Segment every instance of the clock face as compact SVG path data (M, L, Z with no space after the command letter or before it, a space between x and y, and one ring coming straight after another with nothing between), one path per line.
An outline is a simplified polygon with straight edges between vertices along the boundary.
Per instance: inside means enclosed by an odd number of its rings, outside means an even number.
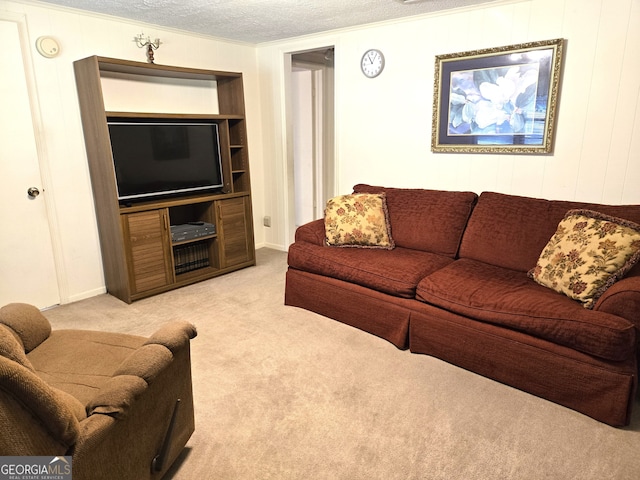
M370 78L374 78L380 74L384 68L385 62L383 54L379 50L371 49L365 52L361 60L361 68L364 75Z

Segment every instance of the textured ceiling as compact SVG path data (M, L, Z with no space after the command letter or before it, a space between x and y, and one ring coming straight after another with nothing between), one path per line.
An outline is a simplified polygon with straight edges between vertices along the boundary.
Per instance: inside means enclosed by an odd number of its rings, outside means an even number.
M400 0L43 0L47 3L126 18L132 20L247 43L261 43L359 25L489 2L493 0Z

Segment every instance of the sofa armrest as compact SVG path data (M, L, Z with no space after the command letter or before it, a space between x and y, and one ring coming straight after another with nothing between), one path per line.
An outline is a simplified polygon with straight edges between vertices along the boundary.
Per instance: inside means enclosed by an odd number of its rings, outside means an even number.
M0 308L0 322L9 328L10 330L23 346L26 353L28 353L47 339L51 332L51 326L49 322L36 307L28 304L20 303L11 303Z
M593 309L622 317L633 323L638 331L638 336L640 339L640 276L631 276L622 279L606 290L604 294L599 298Z
M326 240L324 223L324 219L318 219L298 227L295 234L295 242L302 241L322 246L325 245Z

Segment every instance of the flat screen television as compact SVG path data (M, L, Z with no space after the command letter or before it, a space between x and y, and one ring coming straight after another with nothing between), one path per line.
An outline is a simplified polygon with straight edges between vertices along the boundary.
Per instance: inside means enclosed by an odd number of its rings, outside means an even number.
M136 121L117 119L109 119L108 124L119 200L126 202L138 201L151 198L220 189L223 185L218 124L213 122L173 121Z

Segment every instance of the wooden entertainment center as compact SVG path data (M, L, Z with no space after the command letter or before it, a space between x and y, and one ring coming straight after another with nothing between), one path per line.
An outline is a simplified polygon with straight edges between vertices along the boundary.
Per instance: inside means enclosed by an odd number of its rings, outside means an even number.
M94 56L73 62L98 224L107 291L127 303L255 264L255 254L242 73L237 73L159 65ZM204 120L218 123L223 186L219 191L142 201L129 204L119 201L107 121L112 118L167 120ZM189 82L210 90L211 95L217 94L217 113L174 113L135 111L106 111L102 80L113 75L135 83L146 82L150 85L168 82L180 87L180 82ZM206 222L215 225L216 232L203 238L172 242L171 225Z

